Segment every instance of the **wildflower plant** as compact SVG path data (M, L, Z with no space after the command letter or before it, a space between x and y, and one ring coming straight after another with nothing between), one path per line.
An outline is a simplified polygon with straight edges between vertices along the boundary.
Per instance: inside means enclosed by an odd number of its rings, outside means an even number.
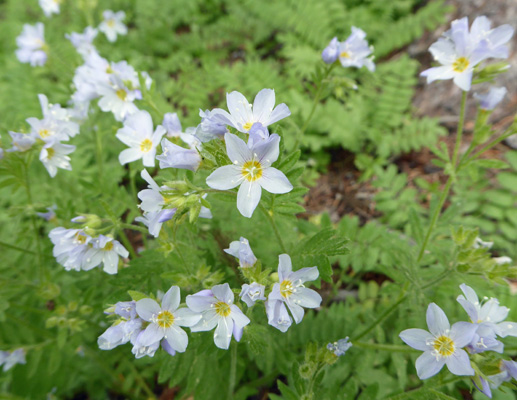
M482 224L472 229L461 224L469 209L460 197L460 184L490 168L507 168L500 160L481 159L485 152L516 132L514 124L500 134L490 116L513 88L478 89L477 83L491 81L504 72L513 30L508 26L493 27L486 17L477 17L469 28L467 18L458 19L430 50L439 65L422 72L429 82L450 79L463 91L454 149L435 143L442 130L433 119L418 119L409 113L409 100L393 102L383 94L396 81L396 97L410 96L417 76L415 62L404 56L394 61L385 56L419 36L423 29L405 29L414 22L433 29L446 11L439 0L416 9L416 0L375 5L336 1L292 3L268 1L264 4L226 0L219 5L180 1L181 5L151 0L116 9L116 2L38 1L40 8L29 13L12 0L0 8L19 20L9 28L9 52L0 53L6 69L0 84L8 100L0 104L0 197L5 209L0 214L1 277L0 282L0 386L12 398L52 398L93 397L156 398L174 390L178 396L200 399L246 399L266 393L272 399L360 398L385 399L456 396L467 388L491 396L515 384L516 301L506 287L517 274L511 258L498 247L497 237L485 237ZM328 146L337 144L351 151L362 180L377 187L371 217L313 215L306 208L309 187L315 186ZM426 125L431 133L415 148L429 147L446 180L445 185L420 183L418 194L390 162L400 151L393 137L416 137L416 124ZM463 133L471 91L478 107L471 140L463 147ZM249 16L246 31L241 31L242 14ZM304 27L313 24L322 28L309 34Z

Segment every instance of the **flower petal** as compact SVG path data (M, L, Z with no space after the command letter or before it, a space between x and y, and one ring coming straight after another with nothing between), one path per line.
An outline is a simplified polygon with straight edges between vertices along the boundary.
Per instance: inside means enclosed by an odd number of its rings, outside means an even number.
M216 302L215 298L211 296L195 295L188 295L186 298L186 304L192 311L197 312L202 312L210 309L212 304Z
M232 164L241 165L248 161L252 159L252 154L250 150L247 146L245 142L237 136L227 132L224 136L226 145L227 154Z
M247 218L251 218L255 209L260 201L262 188L258 182L251 182L244 180L241 185L238 192L237 199L237 207L241 214Z
M456 375L463 376L467 376L474 375L475 372L470 363L469 355L462 349L457 349L451 356L447 357L445 362L450 372Z
M289 192L293 189L293 185L292 185L284 174L284 173L277 169L272 167L263 169L263 174L260 180L258 180L262 188L271 193L281 194Z
M430 303L428 307L426 317L429 330L433 335L438 336L442 335L446 331L450 329L450 325L448 320L443 310L434 303Z
M141 158L142 158L142 152L138 149L133 148L129 148L122 151L119 156L119 162L123 165L127 164L128 163L133 162Z
M234 304L234 305L231 306L231 318L233 319L235 326L241 329L250 323L250 319L241 311L239 307Z
M157 324L152 323L138 336L139 343L145 346L149 346L161 340L164 336L164 330L160 328Z
M175 311L173 315L174 315L174 323L180 326L191 327L197 324L200 320L202 316L200 313L193 312L193 311L187 308L180 308Z
M296 303L298 305L302 307L309 308L316 308L320 306L322 301L320 294L313 290L305 287L295 288L295 293L291 297Z
M304 314L304 309L298 305L291 302L286 303L293 316L293 318L297 324L301 322L303 318Z
M225 283L220 285L216 285L211 289L213 293L217 300L222 301L226 303L232 303L234 299L234 295L228 283Z
M212 174L208 176L206 180L206 184L210 187L214 189L222 190L226 190L234 188L239 185L243 181L244 177L242 174L241 169L233 165L225 165L215 170Z
M267 139L259 141L252 147L250 151L253 155L260 163L264 167L268 167L278 159L279 155L279 147L280 137L276 134L272 134Z
M406 344L415 349L423 351L427 351L431 347L427 343L430 341L434 340L434 336L428 332L422 329L408 329L401 332L399 336Z
M180 290L178 286L172 286L165 294L163 297L162 302L162 308L163 310L167 310L173 312L177 309L180 303Z
M471 342L478 327L477 325L472 323L466 322L458 322L454 324L453 323L449 336L455 343L456 347L461 348L467 345Z
M427 379L437 374L441 370L445 363L445 359L441 358L437 360L431 353L430 351L425 351L416 361L416 366L417 374L420 379Z
M153 316L158 314L162 310L158 304L155 300L149 298L145 298L140 300L136 304L136 310L138 315L144 320L149 322Z
M176 326L173 326L166 330L166 340L173 349L178 352L183 352L186 350L188 343L188 336L184 330Z
M214 341L217 347L224 349L228 349L230 343L234 325L233 320L229 317L221 318L214 333Z
M316 280L319 276L319 272L317 267L306 267L295 271L290 275L290 279L294 281L300 280L303 283L307 281L312 281Z
M288 107L285 103L282 103L275 107L270 116L268 120L266 121L266 125L270 125L278 121L291 115L291 113Z
M279 262L278 269L279 281L281 282L284 280L291 274L292 270L292 264L290 256L287 254L283 254L279 255Z
M253 107L253 122L260 122L264 125L268 125L266 123L269 119L274 107L275 103L275 93L273 89L262 89L256 96L254 100Z
M236 124L235 128L242 132L247 132L243 129L243 125L249 122L253 122L253 118L252 107L244 96L240 92L234 91L227 95L227 106L232 118Z

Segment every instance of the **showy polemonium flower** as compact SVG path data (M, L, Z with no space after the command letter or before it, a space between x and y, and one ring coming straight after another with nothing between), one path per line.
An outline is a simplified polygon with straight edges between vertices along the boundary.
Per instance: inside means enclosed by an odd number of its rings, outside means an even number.
M110 10L105 10L103 13L103 22L99 25L98 29L106 35L107 39L111 42L115 42L117 38L117 35L127 35L127 28L122 22L125 18L125 12L123 11L114 12Z
M109 274L115 274L118 272L119 256L127 258L129 254L127 250L116 240L101 234L91 242L92 247L87 250L84 256L84 261L82 269L89 270L103 263L103 270Z
M227 104L229 112L221 109L213 109L212 116L214 120L233 127L241 132L246 133L250 130L254 123L260 122L264 128L292 114L284 102L275 107L275 92L271 89L263 89L255 96L253 107L242 94L236 91L227 94Z
M227 190L240 186L237 197L237 207L243 216L250 218L260 201L262 188L271 193L288 193L293 187L284 174L278 169L271 167L272 163L276 161L279 155L279 145L280 137L272 134L269 140L256 144L250 149L243 140L228 132L225 136L227 154L233 164L217 168L207 179L205 183L212 188L220 190Z
M28 150L32 147L35 142L35 138L31 135L9 131L8 132L12 139L12 148L6 151L12 152L15 151L20 152L24 152Z
M80 270L83 264L84 255L88 249L88 245L92 239L90 236L80 229L66 229L62 227L58 227L49 231L49 237L54 245L53 252L54 257L56 257L58 263L64 266L66 270Z
M489 31L490 22L485 17L477 17L469 31L467 17L451 22L451 29L445 33L443 37L433 44L429 49L433 56L442 66L431 68L422 72L421 76L427 77L427 83L439 80L453 79L454 83L464 91L470 91L474 67L487 58L506 58L508 51L506 45L514 31L504 26Z
M475 333L476 327L472 324L465 322L457 322L451 327L445 313L436 304L432 303L428 307L426 316L429 332L422 329L408 329L401 332L399 336L406 344L416 349L425 352L416 360L416 367L417 373L420 379L426 379L435 375L446 365L451 373L462 376L467 375L472 375L476 374L470 363L469 357L466 351L462 349L470 343Z
M337 342L327 344L327 349L333 353L338 357L345 355L346 351L351 347L352 347L352 343L349 342L349 338L347 336L346 338L338 340Z
M63 144L57 141L46 143L41 150L39 158L49 173L50 176L54 178L57 173L57 169L73 170L70 162L70 157L66 156L74 151L75 151L76 146Z
M322 299L320 295L315 291L304 286L304 282L317 280L319 274L318 267L307 267L293 272L292 267L291 258L286 254L280 254L279 259L278 274L279 282L274 284L272 291L268 297L268 304L267 311L269 323L281 331L285 332L290 325L285 324L285 316L289 317L286 310L286 304L297 324L302 321L304 314L304 309L301 307L310 308L316 308L320 306ZM277 321L277 315L282 320L282 324Z
M495 374L487 377L490 381L490 382L480 376L479 378L482 384L481 388L474 382L475 386L484 394L488 397L492 399L492 389L497 389L502 383L511 381L513 379L517 380L517 362L513 361L501 360L499 366L500 373Z
M503 352L503 345L500 341L496 340L496 335L501 337L512 336L517 336L517 323L514 322L504 321L508 315L509 309L499 305L499 301L495 298L491 298L482 303L480 302L476 293L472 288L464 284L459 285L464 295L459 295L457 300L465 310L473 323L477 329L472 342L469 347L469 350L474 353L490 350L499 352Z
M180 290L178 286L172 286L165 294L162 300L161 306L154 300L149 298L143 299L138 301L136 307L138 315L149 324L139 339L142 344L148 346L165 339L171 348L178 352L184 352L188 344L188 337L185 331L180 327L192 327L198 323L201 318L201 314L194 312L187 308L182 308L178 309L180 302Z
M228 284L224 284L215 286L210 290L204 290L192 295L187 296L186 301L188 307L195 312L202 313L202 319L190 329L194 332L201 331L208 331L216 328L214 334L214 341L217 347L228 350L232 335L239 342L243 333L243 328L250 323L249 318L245 316L239 308L233 303L234 299L234 295Z
M164 209L164 210L153 212L146 212L141 216L135 218L135 221L141 222L148 227L150 234L155 237L158 237L162 227L163 223L168 222L174 215L177 209Z
M60 10L60 4L61 0L39 0L39 4L43 11L46 17L50 17L53 14L59 14Z
M246 303L248 307L252 307L257 300L261 300L265 301L266 297L264 296L265 290L265 286L254 281L251 285L247 284L242 284L242 289L239 295L242 301Z
M161 125L158 125L153 134L153 123L150 114L146 111L138 111L134 114L129 116L124 122L124 126L117 131L116 137L130 147L119 154L119 160L122 165L140 159L144 160L142 165L152 167L155 165L156 148L166 131Z
M96 48L93 44L93 41L98 34L98 30L89 26L84 29L83 33L79 33L73 32L70 34L65 34L65 37L69 40L76 49L79 54L85 57L94 52L96 52Z
M330 42L328 46L324 49L322 53L322 57L323 61L327 64L331 64L338 60L339 54L339 42L336 36Z
M163 120L162 125L166 130L167 134L167 137L171 138L175 137L179 137L182 132L182 126L177 114L178 113L166 113L164 116Z
M360 68L364 66L369 70L373 72L375 69L375 65L373 61L373 56L371 56L373 49L368 43L365 38L367 34L362 30L352 26L352 33L344 42L340 42L338 48L338 58L343 67L353 67Z
M22 347L13 351L0 351L0 366L3 365L3 371L5 372L7 371L17 364L26 364L25 351Z
M492 110L503 100L508 90L504 87L491 87L488 93L482 94L475 93L474 96L480 103L480 108L483 110Z
M247 239L242 236L239 241L235 241L231 242L229 248L224 250L226 253L238 258L239 262L241 268L250 268L256 263L257 259L254 254L251 248Z
M201 118L201 122L196 128L195 136L203 143L218 138L222 139L224 135L228 130L225 123L221 123L215 116L217 112L207 110L205 111L199 109L199 115Z
M39 22L34 25L24 24L22 33L16 38L17 46L16 55L19 61L23 63L30 63L31 66L42 66L46 63L48 47L44 39L44 27L43 23Z
M255 145L268 140L272 138L268 131L267 127L262 126L261 122L256 122L252 127L249 132L249 136L247 144L250 149Z
M112 74L109 78L109 84L99 85L97 91L101 97L98 102L100 109L105 112L112 112L117 121L123 121L127 117L136 113L139 111L135 104L133 103L137 98L138 93L135 91L130 89L118 75Z
M161 144L163 153L155 158L159 161L159 165L161 169L168 168L188 169L195 172L199 167L202 160L198 151L194 148L188 149L175 144L166 139L162 139Z
M121 317L98 338L98 345L101 350L110 350L120 345L122 345L130 341L133 343L138 335L142 330L143 321L138 316L136 312L136 304L135 300L130 302L120 302L116 303L111 312L107 313Z

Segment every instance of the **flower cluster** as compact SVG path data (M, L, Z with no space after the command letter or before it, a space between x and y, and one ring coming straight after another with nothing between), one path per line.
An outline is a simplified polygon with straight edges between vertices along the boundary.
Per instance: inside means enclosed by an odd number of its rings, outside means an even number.
M508 308L500 306L498 300L493 298L488 299L484 302L480 302L474 290L463 283L460 287L463 293L457 299L469 316L471 322L457 322L451 326L443 310L434 303L430 304L427 311L427 324L430 332L420 329L409 329L400 333L400 338L411 347L424 352L416 361L417 373L420 379L426 379L436 375L445 364L451 373L462 376L472 376L476 374L468 355L491 351L502 353L505 346L496 337L517 336L517 323L505 321L508 314ZM515 365L504 363L501 366L515 372ZM513 375L506 370L504 378L510 380ZM483 390L489 390L489 386L483 383Z
M372 55L373 49L366 40L366 33L362 30L360 28L352 27L352 34L343 42L339 42L336 36L334 37L326 48L322 51L322 58L325 63L332 64L338 60L339 60L343 67L352 67L361 68L364 66L369 70L373 72L375 70L375 66Z
M438 80L453 79L454 83L464 91L470 91L475 67L485 60L492 58L501 59L507 58L509 50L507 44L513 35L513 28L509 25L504 25L491 29L491 23L487 17L481 16L476 18L469 29L467 17L451 22L451 29L444 33L443 37L433 44L429 49L435 60L442 65L422 71L421 76L426 77L428 83Z
M68 270L89 270L101 265L103 265L103 270L109 274L114 274L118 273L119 257L127 258L129 254L127 250L116 240L112 237L101 234L97 236L92 236L86 232L93 230L87 227L83 229L67 229L62 227L58 227L51 230L49 234L50 239L54 245L53 254L57 261Z
M210 331L215 329L213 337L215 345L222 349L229 349L232 336L239 342L242 337L245 326L249 324L250 320L235 302L235 295L227 282L195 293L186 297L187 308L178 308L180 303L180 289L176 286L172 286L159 303L156 299L142 298L132 302L120 302L107 311L111 316L118 316L113 325L99 337L98 344L101 349L108 350L128 342L133 343L133 353L137 358L146 355L153 356L160 345L171 355L185 351L188 344L188 336L181 327L189 327L192 332ZM283 332L287 330L292 322L286 308L286 304L291 312L296 323L301 322L304 314L303 308L318 308L322 300L318 293L303 286L304 282L317 279L319 275L317 267L305 268L292 272L290 256L283 254L279 257L278 277L280 281L274 284L267 298L265 294L266 286L257 282L243 285L239 296L242 302L251 308L259 300L264 302L269 324ZM243 259L249 260L249 254L253 254L246 239L241 237L240 242L231 242L234 248L239 243L245 248L241 255ZM335 350L336 355L342 355L351 346L346 338L344 344L341 340ZM243 265L241 260L241 268L249 269L253 267Z

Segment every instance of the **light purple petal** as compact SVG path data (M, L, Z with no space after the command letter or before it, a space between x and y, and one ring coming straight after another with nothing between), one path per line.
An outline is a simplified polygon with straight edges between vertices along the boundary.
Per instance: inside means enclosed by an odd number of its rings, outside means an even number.
M201 320L202 315L191 310L187 308L180 308L175 311L173 315L175 319L173 322L179 326L191 327L197 324Z
M263 189L271 193L281 194L289 192L293 189L292 185L284 174L284 173L277 169L272 167L270 167L263 170L263 175L258 181Z
M224 284L214 286L211 290L216 298L217 299L226 303L232 303L234 299L234 295L228 283L224 283Z
M241 169L233 165L225 165L215 170L211 175L207 177L206 182L208 186L214 189L222 190L226 190L234 188L239 185L243 181L244 177L242 173Z
M450 356L446 358L446 364L450 372L456 375L463 376L467 376L474 375L475 372L470 363L470 360L468 355L464 350L460 349L456 349L456 351Z
M431 353L430 351L425 351L416 361L416 366L417 374L421 380L427 379L437 374L441 370L445 363L445 359L441 358L437 360Z
M233 319L235 326L241 329L250 323L250 319L239 309L239 307L234 304L231 307L231 318Z
M121 165L124 165L128 163L133 162L141 158L142 158L142 153L139 149L130 148L122 151L119 156L119 161Z
M517 323L515 322L510 322L507 321L499 323L497 325L496 331L499 336L503 337L503 338L508 336L517 337Z
M192 311L197 312L202 312L210 309L212 304L216 302L215 298L210 296L196 295L188 295L186 298L186 304Z
M282 103L275 107L269 118L266 122L267 125L270 125L278 121L291 115L291 113L288 107L285 103Z
M434 303L430 303L428 307L426 315L427 323L429 330L433 335L438 336L443 334L450 329L450 325L448 320L443 310Z
M468 69L463 72L459 74L456 75L453 80L456 85L461 89L464 91L469 91L471 87L472 78L473 72L471 69Z
M188 336L184 330L175 326L173 326L166 330L166 340L173 349L178 352L184 352L188 345Z
M217 347L224 349L228 349L230 343L234 325L233 320L229 317L221 318L214 333L214 341Z
M274 90L270 89L262 89L256 96L254 100L253 107L253 122L260 122L266 126L275 104L275 94Z
M246 132L246 130L243 130L243 125L249 122L253 122L253 118L252 107L244 96L240 93L236 91L227 94L227 106L232 118L236 123L235 128L242 132Z
M287 305L293 316L293 318L297 324L301 322L303 318L304 314L304 309L298 305L288 301Z
M227 132L224 136L227 150L227 154L230 160L233 164L240 165L244 164L247 161L252 159L251 150L247 146L245 142L237 136Z
M251 218L255 209L258 205L260 201L262 189L258 181L252 182L244 180L241 185L238 192L237 199L237 207L240 212L244 217ZM208 179L207 182L208 185Z
M290 276L290 280L295 281L300 280L302 283L308 281L312 281L316 280L319 276L319 272L317 267L307 267L294 271Z
M164 336L164 330L160 328L157 324L152 323L139 335L138 339L139 343L145 346L149 346L156 342L161 340Z
M450 337L455 343L456 347L461 348L465 346L471 342L474 335L477 329L477 325L467 322L458 322L453 324L450 332Z
M434 336L428 332L422 329L408 329L401 332L399 336L406 344L417 350L426 351L430 349L430 345L426 344L434 341Z
M295 289L295 293L291 297L299 306L307 308L316 308L321 305L322 299L320 295L315 291L311 289L303 287L298 287L300 288Z
M278 271L279 281L281 282L287 278L292 271L292 265L290 256L287 254L282 254L280 255L279 256L279 262Z
M144 320L149 322L153 316L158 314L162 310L158 304L155 300L148 298L137 301L136 306L137 314Z
M260 163L264 167L268 167L278 159L279 155L279 147L280 137L276 134L272 134L268 139L260 141L252 147L250 151Z
M172 286L165 294L162 300L162 308L163 310L167 310L171 312L174 312L178 307L180 303L180 290L178 286Z

